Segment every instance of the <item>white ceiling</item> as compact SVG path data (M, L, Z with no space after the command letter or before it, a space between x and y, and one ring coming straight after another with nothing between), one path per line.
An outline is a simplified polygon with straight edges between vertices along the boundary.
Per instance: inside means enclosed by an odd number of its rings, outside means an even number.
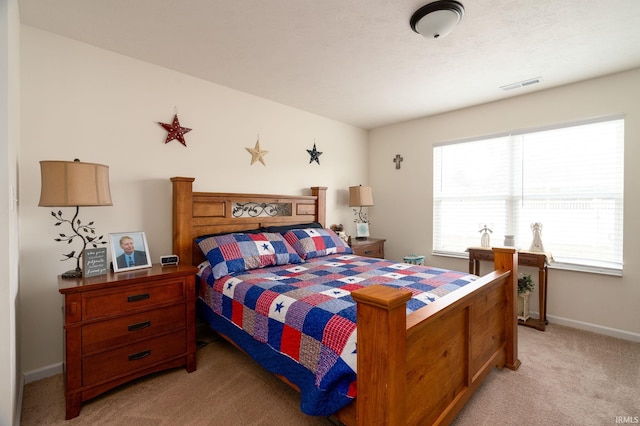
M625 70L640 67L640 0L462 0L466 13L459 25L444 39L428 40L413 32L408 23L413 12L431 0L18 0L22 23L294 107L367 129L518 95ZM504 92L499 87L541 76L543 83Z

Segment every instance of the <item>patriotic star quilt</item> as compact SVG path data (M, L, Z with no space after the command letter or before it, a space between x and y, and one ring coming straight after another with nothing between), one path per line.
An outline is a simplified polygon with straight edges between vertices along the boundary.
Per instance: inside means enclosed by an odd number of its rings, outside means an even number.
M210 268L203 268L200 273L199 296L199 311L213 328L230 337L251 356L271 372L282 374L301 389L301 410L310 415L329 415L348 404L356 396L356 359L357 351L356 306L350 292L375 283L410 290L413 294L407 305L408 314L475 280L475 276L460 272L346 254L335 254L312 259L304 263L283 265L241 272L214 279Z

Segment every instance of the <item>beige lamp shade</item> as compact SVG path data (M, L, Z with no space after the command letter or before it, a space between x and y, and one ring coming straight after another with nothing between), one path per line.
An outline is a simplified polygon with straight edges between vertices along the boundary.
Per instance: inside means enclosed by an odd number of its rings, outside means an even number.
M349 188L349 206L354 207L373 206L372 188L369 186L361 186L353 186Z
M109 182L109 167L105 165L77 161L40 161L41 169L41 193L39 206L50 207L81 206L112 206Z

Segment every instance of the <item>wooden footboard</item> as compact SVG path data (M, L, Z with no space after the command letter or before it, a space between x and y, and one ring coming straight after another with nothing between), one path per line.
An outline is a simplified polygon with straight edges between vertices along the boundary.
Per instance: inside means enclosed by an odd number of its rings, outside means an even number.
M335 416L347 425L425 425L450 423L481 383L494 367L516 369L521 365L517 357L517 326L516 313L517 253L512 249L495 248L495 271L411 314L406 317L405 306L411 295L407 292L381 286L368 287L353 292L352 296L358 303L357 313L358 333L358 395L354 406L348 407Z

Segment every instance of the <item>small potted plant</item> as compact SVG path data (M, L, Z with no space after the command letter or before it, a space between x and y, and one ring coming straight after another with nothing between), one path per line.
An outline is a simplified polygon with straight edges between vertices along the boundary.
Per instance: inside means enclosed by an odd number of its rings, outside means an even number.
M519 274L518 281L518 319L525 321L529 319L529 296L530 292L534 289L534 283L532 278L530 274Z
M522 294L531 292L534 288L534 283L530 274L519 274L518 283L518 294Z

